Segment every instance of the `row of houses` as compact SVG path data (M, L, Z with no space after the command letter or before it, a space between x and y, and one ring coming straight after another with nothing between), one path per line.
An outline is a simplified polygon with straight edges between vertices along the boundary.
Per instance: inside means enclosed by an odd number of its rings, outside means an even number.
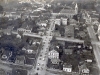
M68 74L76 73L74 74L79 75L88 75L90 74L90 70L87 65L87 63L89 64L93 62L93 54L91 54L91 51L87 49L87 50L83 48L83 44L79 43L66 42L62 41L56 41L55 44L54 42L52 46L51 44L50 50L48 54L48 60L49 58L48 63L48 68L59 69L63 71Z
M71 74L76 71L78 74L81 74L81 75L89 75L90 72L89 68L86 65L85 63L83 65L76 65L76 67L74 67L74 68L76 68L75 70L73 70L73 65L71 63L65 62L64 61L61 61L59 57L59 52L57 50L55 50L54 49L52 50L48 53L48 59L50 60L48 62L49 62L49 68L53 68L53 69L60 69L69 74ZM68 55L69 54L72 55L72 54L70 54L71 53L72 53L71 50L68 50L68 51L66 50L66 55ZM68 59L65 59L65 60L70 60L75 63L74 60L72 61L72 60L65 56L65 58L68 58ZM87 61L90 59L87 59ZM67 53L69 53L67 54ZM77 59L76 59L77 60ZM70 61L69 61L70 62ZM50 63L51 62L51 63ZM51 64L52 64L52 65ZM77 68L76 68L77 67Z

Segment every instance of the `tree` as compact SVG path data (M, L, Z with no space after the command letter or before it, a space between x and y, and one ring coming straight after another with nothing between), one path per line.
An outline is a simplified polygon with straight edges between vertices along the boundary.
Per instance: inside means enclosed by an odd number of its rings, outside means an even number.
M74 19L77 21L78 21L78 16L76 15L74 15L73 18Z

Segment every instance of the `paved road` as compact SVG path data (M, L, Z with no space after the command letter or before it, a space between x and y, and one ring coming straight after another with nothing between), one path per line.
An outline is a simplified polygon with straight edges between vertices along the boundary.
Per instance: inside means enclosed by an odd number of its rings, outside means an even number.
M94 29L90 26L87 28L88 32L91 39L91 42L93 46L94 55L95 55L96 61L97 61L98 67L99 68L99 71L100 71L100 46L99 43L97 44L98 40L95 34ZM100 73L100 72L99 72ZM99 75L100 75L100 74Z
M97 43L98 40L95 34L96 34L94 30L90 25L88 28L87 26L87 28L91 41L96 41Z
M34 37L39 38L43 37L39 35L38 34L30 33L29 33L23 33L24 36Z
M84 43L84 40L74 39L68 38L56 37L57 40L63 41L67 41L79 43Z
M52 39L52 33L53 35L52 31L54 30L54 21L52 20L50 20L50 24L51 24L49 28L46 32L46 36L45 34L42 38L43 39L42 43L43 41L43 46L38 58L37 57L37 62L35 70L34 69L35 74L38 73L38 75L45 75L46 73L47 66L48 58L48 54L49 50L50 42Z

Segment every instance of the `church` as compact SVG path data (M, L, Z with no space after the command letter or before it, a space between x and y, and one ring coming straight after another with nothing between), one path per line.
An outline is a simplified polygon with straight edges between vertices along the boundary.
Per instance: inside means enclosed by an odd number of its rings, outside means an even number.
M65 6L59 13L59 15L66 16L68 18L73 18L73 16L78 14L78 7L77 2L74 7L73 9L73 7Z

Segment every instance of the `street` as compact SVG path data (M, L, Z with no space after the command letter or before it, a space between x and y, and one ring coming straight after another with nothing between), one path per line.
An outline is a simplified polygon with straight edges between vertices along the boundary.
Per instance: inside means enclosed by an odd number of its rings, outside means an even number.
M100 71L100 44L95 43L93 42L98 42L98 40L95 34L94 30L90 25L87 29L90 37L91 38L91 42L93 46L93 49L94 53L98 66L99 70ZM99 74L100 75L100 73L99 71Z
M47 66L48 58L48 54L49 50L50 42L51 41L53 36L50 35L54 33L51 32L54 30L54 21L52 20L50 20L50 24L51 24L49 28L46 32L46 36L45 34L42 38L43 39L42 43L43 41L43 46L38 58L37 57L37 62L35 70L34 69L35 74L38 73L38 75L45 75L46 73Z

